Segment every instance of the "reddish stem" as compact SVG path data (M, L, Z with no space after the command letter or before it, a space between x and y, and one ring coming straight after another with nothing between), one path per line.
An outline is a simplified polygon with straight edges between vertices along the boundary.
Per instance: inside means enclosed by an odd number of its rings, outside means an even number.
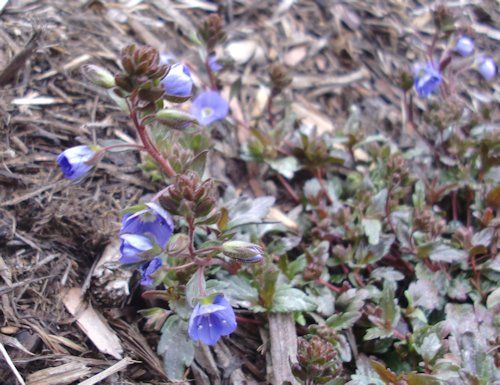
M325 286L334 292L339 294L345 291L343 288L344 287L338 287L320 278L319 278L315 281L318 283Z
M288 193L295 202L298 203L300 202L300 199L296 193L288 182L282 175L278 173L277 175L278 179Z
M315 171L316 177L318 180L320 184L323 194L326 198L329 204L332 205L333 203L332 199L331 198L328 193L327 189L325 185L324 178L323 180L321 169L316 169ZM354 162L354 157L353 160Z
M453 219L454 221L458 221L458 195L456 190L452 192L452 211Z
M130 116L139 135L145 149L150 155L160 166L167 176L172 177L177 176L175 171L170 164L168 160L164 158L155 146L151 140L147 131L146 126L142 125L139 121L136 108L136 103L133 101L131 106L128 102L130 112Z
M263 322L259 320L252 319L240 316L236 316L236 321L239 323L244 323L258 325L263 325Z

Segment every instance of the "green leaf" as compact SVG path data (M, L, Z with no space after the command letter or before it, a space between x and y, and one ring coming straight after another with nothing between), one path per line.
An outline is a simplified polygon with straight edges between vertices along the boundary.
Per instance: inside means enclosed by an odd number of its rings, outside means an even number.
M407 379L408 385L444 385L444 382L433 376L425 374L414 373L410 373L409 375L408 373Z
M432 249L429 255L429 257L432 261L437 262L454 263L458 263L466 261L468 254L463 250L456 249L448 245L444 244L436 244Z
M382 280L399 281L403 279L404 279L405 275L391 267L379 267L372 271L370 275L371 279Z
M326 324L334 330L338 330L347 329L353 326L357 320L361 317L361 312L357 311L350 311L343 313L335 314L331 316L326 320Z
M231 303L239 305L247 308L253 305L258 303L259 298L259 294L256 288L252 286L248 279L241 275L229 275L224 277L220 277L225 284L227 284L227 288L224 289L224 295L229 299Z
M260 223L267 214L269 210L275 202L275 197L266 196L264 197L260 197L253 199L239 199L234 206L229 209L229 217L230 219L226 229L231 229L237 226L240 226L244 224L255 223Z
M189 337L187 331L188 323L176 315L173 315L168 318L163 327L161 337L158 344L158 354L163 355L164 369L169 379L173 381L178 380L183 380L185 368L192 363L194 356L194 346L192 341Z
M191 162L188 167L190 169L200 176L200 177L203 176L207 159L208 152L209 151L205 150L196 155L196 156Z
M400 310L398 305L397 307L397 301L395 297L395 288L393 283L389 281L385 281L384 283L382 295L380 303L383 313L383 318L385 322L385 325L390 325L391 327L395 327L400 317Z
M369 243L372 245L376 245L379 243L380 239L380 233L382 229L382 225L379 219L369 219L365 218L362 220L362 224L365 234L368 238Z
M495 229L491 227L488 227L479 232L474 234L472 238L471 242L473 246L481 246L488 247L492 241L493 237L495 233Z
M191 277L186 285L186 300L190 306L194 306L195 299L202 297L202 291L204 292L206 289L206 283L204 275L201 269L198 269Z
M486 302L487 308L492 310L494 309L500 305L500 288L496 288L488 297Z
M425 185L422 180L418 180L415 184L415 190L412 199L414 207L419 210L423 210L425 207Z
M315 310L316 306L315 302L306 295L305 293L298 289L290 287L289 285L282 285L277 288L273 298L273 301L271 309L272 312L283 312L306 311L311 311Z
M296 171L300 170L300 164L296 157L291 156L275 159L266 159L265 161L271 168L279 173L288 179L292 179Z
M431 333L422 338L422 344L415 344L415 350L421 355L425 362L430 363L437 354L442 347L441 341L436 333Z

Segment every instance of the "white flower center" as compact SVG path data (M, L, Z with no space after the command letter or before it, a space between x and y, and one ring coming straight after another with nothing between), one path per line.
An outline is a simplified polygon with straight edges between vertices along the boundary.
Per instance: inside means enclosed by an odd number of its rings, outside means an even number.
M202 118L206 118L211 116L213 113L213 109L209 107L206 107L201 110L201 112Z

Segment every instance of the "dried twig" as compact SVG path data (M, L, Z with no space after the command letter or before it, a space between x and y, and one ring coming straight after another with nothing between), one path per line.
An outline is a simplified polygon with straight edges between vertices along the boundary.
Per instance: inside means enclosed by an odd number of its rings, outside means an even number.
M9 366L16 377L20 384L25 385L25 383L23 379L15 366L2 343L0 343L0 354L1 352L8 365Z

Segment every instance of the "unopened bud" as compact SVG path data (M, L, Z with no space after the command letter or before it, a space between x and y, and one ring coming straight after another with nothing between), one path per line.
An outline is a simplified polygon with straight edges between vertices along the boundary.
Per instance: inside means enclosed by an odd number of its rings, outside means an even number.
M103 68L95 65L84 65L82 68L82 72L85 77L94 84L108 89L115 87L115 78L110 72Z
M229 241L225 242L222 246L223 254L231 258L240 260L244 262L255 263L261 261L263 258L263 250L258 246L252 243L247 242L243 241L238 241Z
M192 124L197 122L196 118L190 114L186 112L180 110L172 109L165 109L158 111L156 115L157 119L169 126L173 128L180 129L184 129L188 127Z

